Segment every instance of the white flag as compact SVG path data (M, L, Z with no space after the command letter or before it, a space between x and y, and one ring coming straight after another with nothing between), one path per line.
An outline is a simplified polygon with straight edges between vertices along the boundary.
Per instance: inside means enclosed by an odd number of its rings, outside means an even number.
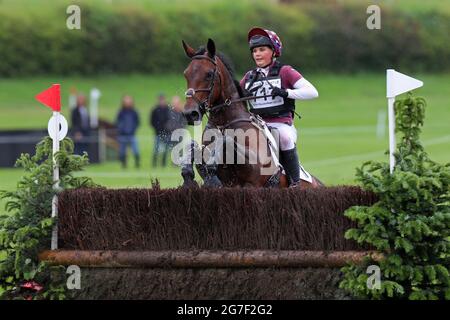
M387 69L387 98L393 98L396 96L423 86L423 82L421 81L401 73L396 71L393 69Z

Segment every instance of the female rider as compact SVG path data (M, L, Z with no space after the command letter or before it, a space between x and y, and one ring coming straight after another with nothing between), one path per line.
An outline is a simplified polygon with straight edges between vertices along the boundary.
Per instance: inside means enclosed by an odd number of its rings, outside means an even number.
M275 32L265 29L255 27L248 32L248 41L252 57L256 65L254 69L248 71L240 82L241 87L247 92L255 96L270 95L267 97L250 100L250 111L261 116L270 128L278 129L279 137L280 161L289 180L290 186L297 186L300 182L300 173L299 160L296 146L297 132L294 126L293 116L295 107L295 100L306 100L318 97L318 93L314 86L302 76L299 72L289 65L284 65L278 59L282 52L282 42Z

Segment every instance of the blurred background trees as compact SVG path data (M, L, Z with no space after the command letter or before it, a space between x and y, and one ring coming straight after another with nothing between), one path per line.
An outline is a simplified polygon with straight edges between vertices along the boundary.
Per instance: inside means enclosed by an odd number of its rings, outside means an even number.
M368 1L344 1L244 1L204 0L162 2L137 0L131 1L80 1L76 2L43 0L38 2L20 1L0 1L0 75L8 77L43 74L84 74L139 72L150 73L177 73L183 70L186 62L180 46L182 38L195 47L204 44L208 37L214 38L220 49L232 59L238 72L242 72L251 66L246 41L247 32L251 26L262 26L276 30L285 45L284 60L306 71L352 72L380 70L388 67L423 72L444 72L450 70L450 5L433 1L420 5L418 1L395 1L376 1L381 8L381 30L369 30L366 25ZM81 9L81 30L70 30L66 28L67 8L71 4L78 4Z

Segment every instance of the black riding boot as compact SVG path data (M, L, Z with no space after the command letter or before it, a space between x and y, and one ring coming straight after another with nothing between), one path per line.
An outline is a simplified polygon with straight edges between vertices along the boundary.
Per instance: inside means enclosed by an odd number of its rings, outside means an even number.
M299 185L300 181L300 171L299 160L296 147L292 149L283 151L280 151L280 161L284 169L289 180L289 182L290 186Z

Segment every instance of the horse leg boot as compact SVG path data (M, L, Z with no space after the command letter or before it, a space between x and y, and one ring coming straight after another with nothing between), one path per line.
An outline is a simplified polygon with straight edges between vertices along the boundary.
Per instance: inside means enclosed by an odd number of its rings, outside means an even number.
M195 175L192 163L188 165L183 165L181 174L183 178L183 187L198 187L198 185L196 181L195 180L194 181Z
M300 171L299 160L296 147L292 149L283 151L280 151L280 161L284 169L289 180L290 186L298 186L300 183Z
M204 187L222 187L223 185L217 175L218 167L216 160L217 158L216 149L211 147L213 145L203 146L202 153L204 157L206 156L207 161L196 165L197 170L200 175L204 181Z
M204 181L204 186L209 187L221 187L223 186L221 181L220 180L217 175L217 171L218 167L217 164L207 164L201 163L203 164L196 164L196 166L197 170Z
M196 142L192 140L188 147L186 151L186 157L181 162L181 174L183 178L183 187L198 187L198 186L197 182L193 179L195 179L195 174L193 166L194 158L194 153L196 149L198 146Z

